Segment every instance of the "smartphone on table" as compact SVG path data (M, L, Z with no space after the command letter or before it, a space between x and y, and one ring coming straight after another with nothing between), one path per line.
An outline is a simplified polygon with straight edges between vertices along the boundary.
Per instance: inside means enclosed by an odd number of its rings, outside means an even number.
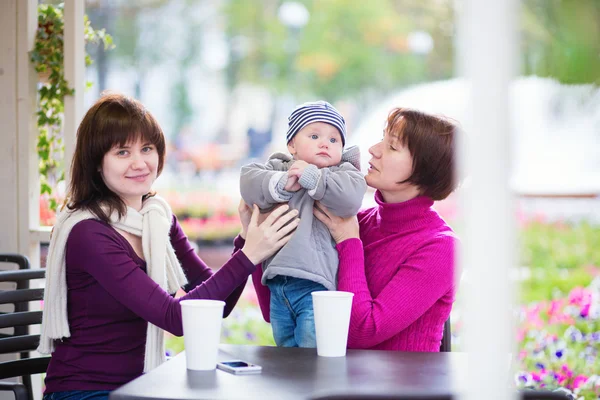
M254 364L241 360L228 360L217 363L217 368L230 373L238 375L249 374L256 374L261 373L262 367L258 365Z

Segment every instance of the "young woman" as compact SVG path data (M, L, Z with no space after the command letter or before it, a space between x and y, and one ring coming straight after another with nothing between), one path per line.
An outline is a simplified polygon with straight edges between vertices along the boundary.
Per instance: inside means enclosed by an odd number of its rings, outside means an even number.
M376 189L375 198L377 206L359 212L357 217L345 218L336 217L322 204L315 208L314 213L329 229L337 245L339 259L338 290L354 292L348 343L348 348L439 352L444 324L450 314L456 291L454 250L457 240L452 230L432 207L434 200L443 200L455 189L455 138L458 128L450 120L414 110L399 108L390 112L382 140L368 150L372 156L368 173L365 178L368 185ZM269 292L258 284L260 277L257 272L253 277L264 317L268 321ZM249 209L245 220L249 221Z
M109 392L160 364L164 360L163 329L177 336L183 335L180 299L217 299L226 301L225 316L234 307L249 276L259 263L284 245L297 225L296 213L274 213L259 226L257 207L246 229L246 243L214 274L195 253L167 203L151 192L151 186L163 168L165 156L165 140L162 130L152 115L137 101L119 94L108 94L99 99L89 110L79 126L67 202L57 217L49 249L40 353L53 353L45 381L45 399L107 399ZM172 295L182 286L188 294L176 300Z

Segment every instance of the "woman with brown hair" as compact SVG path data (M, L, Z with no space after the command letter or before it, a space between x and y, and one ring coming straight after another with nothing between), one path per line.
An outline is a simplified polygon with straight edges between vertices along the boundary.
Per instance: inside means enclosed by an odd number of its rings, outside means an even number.
M322 204L314 209L315 216L328 227L335 242L339 257L338 290L354 292L348 342L348 348L435 352L439 351L444 325L449 316L456 293L454 248L457 240L453 231L432 207L434 201L444 199L456 188L455 169L455 145L457 126L450 120L411 109L397 108L389 113L382 140L368 150L372 156L365 182L375 190L376 207L359 211L357 217L341 218L332 214ZM268 321L269 292L260 286L260 274L256 271L253 277L264 318ZM244 220L249 221L249 209Z
M246 243L214 274L195 253L167 203L151 191L152 184L163 169L165 157L165 138L157 122L140 102L119 94L108 94L100 98L85 115L78 129L68 197L54 227L48 255L42 329L39 352L52 354L45 381L45 399L107 399L109 392L162 363L165 358L163 329L177 336L183 335L180 299L213 299L226 301L225 316L234 307L249 276L259 263L284 245L297 225L296 213L275 212L258 226L258 207L254 210L252 221L246 229ZM172 295L181 287L188 293L176 300Z

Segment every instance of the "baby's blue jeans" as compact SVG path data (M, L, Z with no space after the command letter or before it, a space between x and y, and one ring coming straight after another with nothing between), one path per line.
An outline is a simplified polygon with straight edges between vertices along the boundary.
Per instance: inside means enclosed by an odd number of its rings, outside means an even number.
M327 291L323 285L309 280L286 276L276 276L266 282L271 292L270 309L270 319L276 344L281 347L297 347L316 348L316 343L313 304L311 293L315 291Z

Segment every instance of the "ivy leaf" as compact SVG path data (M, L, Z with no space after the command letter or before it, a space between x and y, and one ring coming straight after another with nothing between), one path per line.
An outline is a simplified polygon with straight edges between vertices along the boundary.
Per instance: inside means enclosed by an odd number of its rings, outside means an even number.
M46 194L51 195L52 193L52 188L46 183L42 183L41 186L41 194Z

